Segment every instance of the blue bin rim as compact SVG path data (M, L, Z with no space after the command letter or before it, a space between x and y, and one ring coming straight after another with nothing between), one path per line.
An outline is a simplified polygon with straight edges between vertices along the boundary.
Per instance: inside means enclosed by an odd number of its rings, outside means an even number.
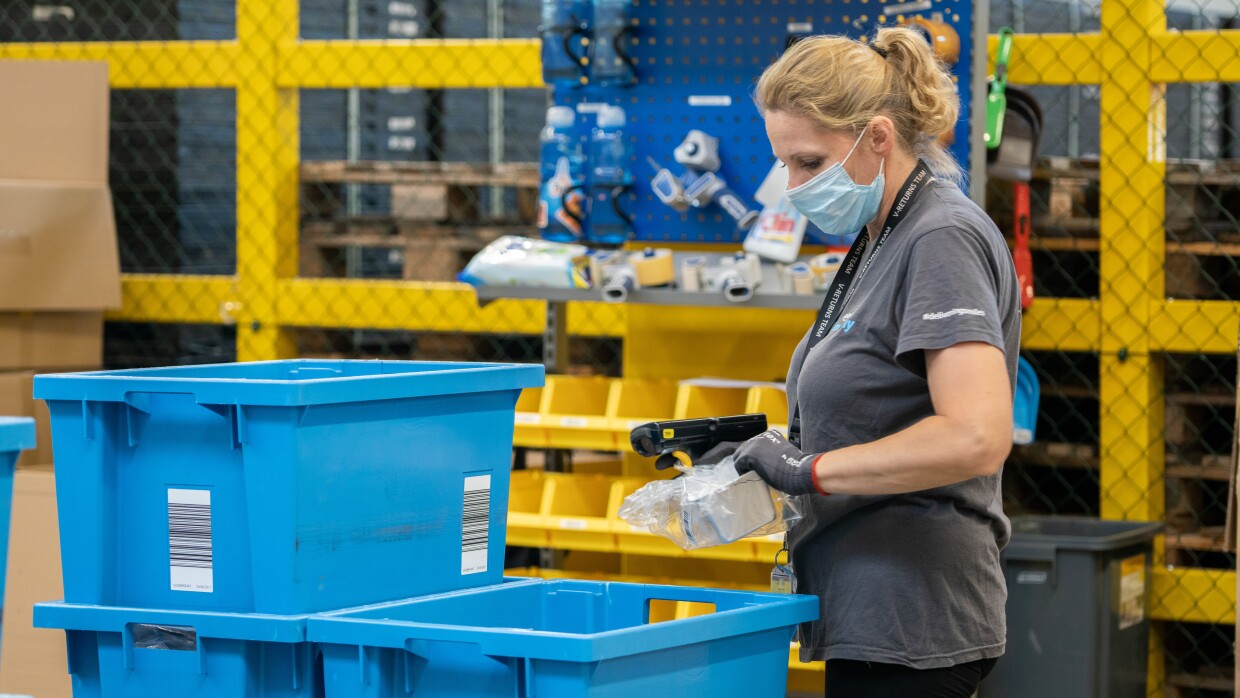
M1038 548L1100 552L1110 551L1150 542L1158 535L1165 531L1165 523L1157 522L1123 521L1076 516L1023 515L1011 517L1012 537L1004 554L1015 554L1027 548ZM1071 535L1020 531L1021 524L1032 524L1049 523L1088 526L1095 526L1101 529L1090 535Z
M593 662L717 640L796 625L819 618L819 600L814 596L615 582L529 579L504 584L314 615L307 624L307 638L315 643L394 648L416 652L420 643L448 642L475 645L486 656L582 662ZM570 585L600 588L623 587L644 590L648 599L654 599L713 603L728 596L742 604L737 608L680 620L590 633L569 633L519 629L424 623L349 616L418 604L425 604L453 596L479 596L516 587L539 586L549 591Z
M515 390L543 386L545 370L542 365L494 363L295 359L289 360L39 375L34 378L34 397L38 399L111 402L131 402L135 393L192 394L198 403L206 405L245 405L289 407ZM374 369L371 374L288 380L220 376L220 372L260 371L268 367L295 369Z
M0 417L0 452L11 452L31 449L36 446L36 434L34 418L25 417Z
M192 627L199 637L281 643L298 643L306 641L306 626L311 614L291 615L286 616L265 614L169 610L103 606L57 602L46 602L34 604L33 626L39 628L101 632L124 632L129 625L140 624Z

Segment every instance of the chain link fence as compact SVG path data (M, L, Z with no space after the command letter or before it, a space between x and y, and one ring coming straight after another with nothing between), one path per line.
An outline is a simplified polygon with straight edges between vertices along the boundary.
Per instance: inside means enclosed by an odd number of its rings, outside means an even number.
M991 3L991 32L1008 25L1026 37L1012 58L1013 84L1024 69L1044 116L1038 164L1030 189L1035 301L1027 315L1025 358L1035 367L1042 389L1035 444L1016 448L1005 472L1005 505L1010 513L1045 513L1167 520L1163 565L1156 565L1152 604L1162 665L1151 671L1154 694L1183 697L1231 695L1234 691L1234 586L1235 553L1224 542L1236 403L1236 338L1209 309L1233 308L1240 295L1237 279L1240 198L1240 97L1235 84L1218 80L1240 66L1240 47L1234 39L1240 2L1191 0L1163 5L1138 2L1009 0ZM1015 224L1011 182L990 182L987 209L1009 236ZM1101 31L1107 43L1085 43ZM1166 27L1165 41L1149 38Z
M10 0L0 4L0 57L6 44L48 45L24 57L112 60L111 179L125 273L162 276L128 277L126 319L106 325L106 362L111 368L222 361L278 355L540 362L545 312L541 304L504 301L480 308L468 291L448 285L469 255L499 235L533 230L538 136L548 98L537 82L537 47L468 43L398 55L376 39L534 39L539 19L539 0L317 0L258 2L219 0ZM1130 0L1000 0L989 4L991 31L1010 25L1018 34L1010 78L1036 98L1044 115L1038 166L1030 185L1035 301L1026 318L1024 357L1035 367L1042 393L1035 443L1016 448L1005 471L1004 494L1008 512L1167 520L1168 535L1151 583L1161 661L1150 673L1165 695L1212 697L1232 693L1235 554L1222 543L1235 420L1236 338L1233 329L1240 291L1240 53L1240 0L1176 0L1166 5ZM570 371L618 376L623 352L619 315L602 306L570 312ZM1005 233L1014 227L1012 184L990 181L986 207Z
M395 86L369 89L300 89L297 130L276 146L297 145L301 182L297 196L298 276L305 279L450 281L475 251L502 234L528 234L534 229L539 131L548 100L544 89L426 89ZM245 202L245 187L238 196L237 92L233 89L113 89L110 181L113 188L124 273L234 276L238 270L238 204L266 208L270 202ZM217 42L237 40L237 3L226 0L63 0L15 0L0 7L0 42ZM460 315L479 313L446 291L417 307L417 322L402 323L400 306L385 314L384 327L421 326L427 330L299 327L283 339L300 355L315 356L518 361L541 361L540 312L517 307L518 318L490 329L483 318L468 335L455 331ZM536 38L541 3L534 0L304 0L298 8L298 36L303 40ZM111 367L234 360L237 334L228 324L181 325L115 322L108 325L106 363ZM620 343L615 323L583 317L570 341L570 367L574 372L618 375ZM191 83L200 79L189 60L162 68ZM479 84L489 83L493 66L480 66ZM275 14L263 19L277 34ZM242 41L238 58L251 60ZM279 266L280 260L259 260L262 265ZM147 70L155 66L129 65L128 70ZM251 163L261 176L264 163Z

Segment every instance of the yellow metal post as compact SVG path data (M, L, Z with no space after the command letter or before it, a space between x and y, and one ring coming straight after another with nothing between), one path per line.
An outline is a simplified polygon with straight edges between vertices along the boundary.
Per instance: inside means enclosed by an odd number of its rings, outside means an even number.
M1138 520L1163 519L1162 371L1157 358L1151 355L1150 326L1152 313L1164 297L1164 115L1163 88L1150 81L1150 52L1155 35L1165 30L1164 6L1160 0L1108 0L1102 6L1101 169L1100 193L1101 337L1101 442L1102 516Z
M1164 519L1163 371L1161 358L1151 354L1151 316L1165 296L1164 265L1165 87L1151 80L1151 53L1156 40L1167 30L1163 0L1106 0L1102 5L1101 31L1100 218L1100 302L1101 306L1100 425L1101 512L1105 518L1157 521ZM1165 665L1161 627L1150 633L1147 695L1156 696L1165 689Z
M237 36L240 45L236 104L237 126L237 272L241 302L237 332L237 358L243 361L293 357L297 351L291 333L279 325L276 307L280 281L297 275L297 236L299 133L298 91L279 88L280 44L298 39L298 0L239 0L237 6Z

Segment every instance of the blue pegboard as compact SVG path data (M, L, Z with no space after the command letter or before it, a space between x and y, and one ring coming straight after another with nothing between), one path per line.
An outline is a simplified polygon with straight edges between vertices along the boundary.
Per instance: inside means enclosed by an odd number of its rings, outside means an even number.
M961 37L961 54L953 69L960 86L961 112L952 149L958 161L968 170L973 20L972 5L966 0L927 0L907 4L884 0L733 0L725 5L721 0L634 0L631 11L635 26L630 53L637 61L638 84L625 88L582 87L553 90L556 104L578 107L583 145L594 122L593 110L587 105L605 103L625 107L628 117L628 135L633 147L634 199L627 205L634 213L636 238L643 241L672 242L734 243L742 239L732 220L717 207L681 214L662 204L651 192L649 155L679 175L672 152L689 130L696 128L720 138L721 174L738 194L749 201L774 162L761 118L752 100L752 90L761 71L782 53L788 33L845 34L859 39L873 34L875 27L920 15L938 17L952 26Z

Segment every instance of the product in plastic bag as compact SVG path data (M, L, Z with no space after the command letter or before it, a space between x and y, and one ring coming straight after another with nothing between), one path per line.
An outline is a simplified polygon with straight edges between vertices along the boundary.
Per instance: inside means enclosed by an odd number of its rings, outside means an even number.
M787 531L802 515L795 498L771 489L753 471L739 476L730 456L717 464L680 468L682 475L670 480L660 480L649 483L627 497L619 510L619 516L631 525L648 528L652 532L667 538L686 550L723 545L747 537L768 535Z
M588 272L588 249L580 245L554 242L518 236L504 236L489 244L475 256L458 276L459 280L474 286L493 285L556 288L589 288Z

